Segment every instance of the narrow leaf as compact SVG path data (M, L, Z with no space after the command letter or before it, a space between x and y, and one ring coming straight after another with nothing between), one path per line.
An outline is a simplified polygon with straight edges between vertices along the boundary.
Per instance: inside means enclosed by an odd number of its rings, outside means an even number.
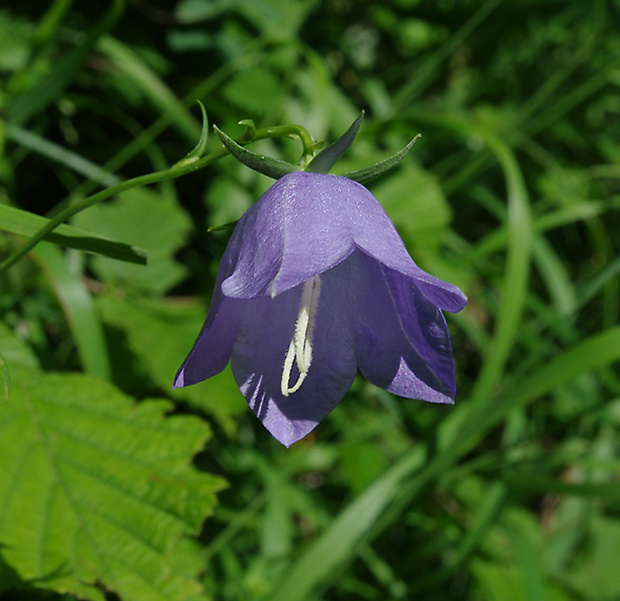
M15 125L8 124L6 128L7 137L24 147L40 154L53 161L57 162L105 187L113 186L121 181L119 177L64 147L48 140L36 133Z
M128 244L115 241L111 239L77 227L61 224L54 231L44 236L44 240L67 247L105 256L122 261L143 265L147 264L147 251ZM32 236L50 220L46 218L8 205L0 204L0 230L11 233L26 236Z
M113 62L115 68L131 81L133 86L141 91L148 102L152 104L158 112L167 115L174 127L192 143L200 133L200 127L185 105L140 56L129 47L118 39L108 36L103 36L98 43L98 49L109 59Z
M114 0L105 14L87 33L83 40L64 56L57 61L51 64L51 70L42 78L38 84L25 93L14 98L7 110L8 116L8 121L14 124L22 124L53 102L74 79L76 74L82 67L85 59L91 52L98 39L115 24L122 15L124 4L121 0Z
M102 326L92 301L91 295L81 277L71 271L63 254L60 250L48 243L41 243L32 251L36 261L40 264L46 277L54 290L62 307L71 331L84 371L102 380L110 380L110 364L107 346Z

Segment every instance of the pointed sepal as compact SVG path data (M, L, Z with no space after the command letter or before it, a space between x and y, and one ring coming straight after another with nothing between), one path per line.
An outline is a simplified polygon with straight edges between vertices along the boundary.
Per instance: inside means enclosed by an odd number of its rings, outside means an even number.
M214 226L207 228L207 232L210 233L218 231L222 231L233 230L236 226L239 220L234 221L223 224Z
M234 140L225 134L214 125L214 129L225 147L238 161L250 168L260 173L276 179L294 171L299 171L299 167L287 162L253 152L236 143Z
M421 136L421 134L417 134L402 150L392 156L371 166L342 174L346 177L360 183L366 182L378 177L394 167L403 159L415 143Z
M345 133L335 142L325 148L317 154L307 166L306 171L326 174L341 157L346 151L352 143L356 136L359 130L364 117L364 111L362 111L358 117Z

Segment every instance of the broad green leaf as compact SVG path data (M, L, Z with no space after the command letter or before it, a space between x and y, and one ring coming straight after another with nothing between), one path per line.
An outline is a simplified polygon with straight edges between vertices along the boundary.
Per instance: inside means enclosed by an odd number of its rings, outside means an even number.
M69 592L85 599L104 601L104 590L114 591L125 601L184 601L205 599L200 584L184 570L180 570L175 556L181 538L198 534L203 520L211 513L217 492L224 482L190 466L193 455L201 449L209 436L209 428L195 417L165 415L171 404L161 400L147 400L137 404L112 386L82 375L36 373L30 370L13 377L10 400L0 405L0 554L8 566L33 586L59 592Z
M372 185L372 191L391 217L408 247L414 253L433 251L440 244L449 225L452 213L436 178L412 164L408 161L388 177Z
M259 67L241 71L222 88L222 94L226 100L251 115L262 115L268 111L273 102L273 98L277 95L280 88L280 83L272 71Z
M147 249L150 262L146 268L121 263L100 257L94 257L93 268L103 280L119 283L128 287L157 294L161 294L184 277L185 268L173 260L174 252L184 244L191 228L191 222L184 210L173 199L146 188L135 188L121 194L109 203L96 205L75 216L75 223L89 229L95 229L105 235L137 244Z
M519 569L508 564L504 565L478 559L473 562L472 572L477 584L479 598L489 601L532 601ZM544 592L546 601L571 601L570 597L562 590L556 586L551 584L546 587Z
M147 264L146 251L140 248L111 239L99 234L66 224L61 224L54 231L44 237L44 240L68 247L86 251L94 254L98 254L122 261L143 265ZM10 233L31 237L49 221L47 218L13 207L0 203L0 230Z

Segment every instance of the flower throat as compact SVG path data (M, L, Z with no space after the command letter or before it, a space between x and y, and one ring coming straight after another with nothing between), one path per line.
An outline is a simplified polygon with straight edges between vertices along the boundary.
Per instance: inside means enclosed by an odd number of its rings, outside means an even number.
M317 275L306 281L303 285L299 309L292 338L284 362L281 381L281 394L286 397L300 389L307 375L312 361L313 338L321 286L321 278ZM299 373L298 379L293 386L289 386L294 363L296 363Z

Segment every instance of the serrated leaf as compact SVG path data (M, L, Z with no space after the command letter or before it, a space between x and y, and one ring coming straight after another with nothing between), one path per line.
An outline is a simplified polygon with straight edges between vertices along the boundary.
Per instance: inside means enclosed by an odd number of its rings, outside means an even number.
M184 244L191 227L191 222L185 211L172 199L147 188L136 188L123 193L111 202L94 206L76 216L75 222L82 227L95 229L105 235L147 248L149 258L148 267L141 267L125 264L98 257L93 258L93 267L100 277L107 281L119 282L128 287L160 295L184 277L185 268L173 260L174 252Z
M13 380L9 402L0 404L0 554L9 567L34 586L98 601L104 601L103 588L117 593L124 601L185 601L205 598L199 583L178 570L173 556L181 538L197 534L204 518L210 513L215 502L214 494L224 482L189 466L192 458L209 436L208 426L196 418L184 416L165 417L171 404L157 399L136 404L112 386L84 375L32 373L29 369Z

